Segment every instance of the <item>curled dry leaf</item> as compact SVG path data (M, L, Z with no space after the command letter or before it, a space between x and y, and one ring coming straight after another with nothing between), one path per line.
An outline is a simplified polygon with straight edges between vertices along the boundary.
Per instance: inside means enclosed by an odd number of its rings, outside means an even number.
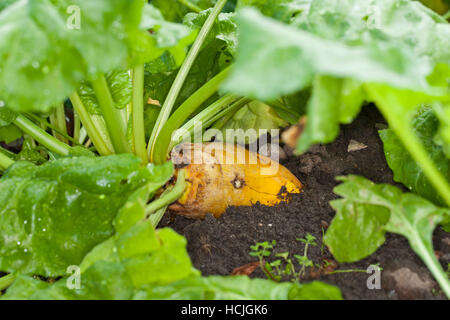
M307 122L307 120L306 116L302 116L297 124L296 124L292 126L282 133L282 140L286 145L292 149L295 149L297 145L297 142L299 138L304 130Z
M157 106L161 106L160 102L157 100L151 99L153 98L148 98L147 103L148 104Z
M255 262L249 263L240 267L236 268L232 271L231 275L245 275L249 276L250 275L258 268L260 262L256 261Z
M351 139L348 145L347 152L352 152L362 150L367 148L368 146L362 143L355 140Z

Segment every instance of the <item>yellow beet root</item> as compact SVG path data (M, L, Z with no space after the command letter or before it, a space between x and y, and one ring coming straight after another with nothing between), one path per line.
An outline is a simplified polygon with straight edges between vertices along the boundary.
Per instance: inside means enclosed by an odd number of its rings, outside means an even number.
M183 144L174 149L171 158L178 168L186 169L186 179L188 186L182 197L175 203L170 206L171 210L191 218L203 218L207 213L211 213L217 218L226 211L229 206L250 206L258 202L264 205L273 206L289 199L291 194L300 193L302 189L302 184L289 170L272 159L250 151L238 145L226 144L219 142L200 144Z

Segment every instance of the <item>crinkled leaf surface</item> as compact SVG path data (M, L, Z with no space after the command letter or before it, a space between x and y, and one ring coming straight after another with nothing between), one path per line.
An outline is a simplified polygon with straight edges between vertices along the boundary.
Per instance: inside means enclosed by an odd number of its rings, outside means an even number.
M325 242L336 259L341 262L352 262L360 260L372 254L384 241L384 233L388 231L401 234L409 239L412 249L420 256L433 255L431 238L432 232L439 222L450 215L450 210L437 207L430 202L416 195L409 193L403 193L397 188L391 185L375 184L364 178L356 176L340 177L343 183L335 188L334 192L345 198L330 202L337 213L325 236Z
M228 53L232 56L234 56L236 52L238 43L237 30L237 26L235 20L235 13L220 13L207 38L204 43L204 46L206 46L215 39L222 40L226 46ZM197 14L193 13L187 14L183 20L183 24L194 30L199 30L205 24L206 20L211 13L212 9L208 9Z
M155 299L174 300L227 300L252 299L261 300L265 299L282 300L287 300L292 284L287 283L279 284L261 279L256 279L252 280L245 276L227 277L211 276L213 277L197 277L179 281L167 286L152 286L148 285L141 288L135 294L134 299L141 300Z
M424 80L431 71L431 66L429 60L413 54L410 48L390 39L371 42L369 44L349 45L342 41L327 39L312 33L289 26L264 17L255 10L247 8L242 10L237 19L240 30L239 41L239 48L234 71L224 85L224 89L235 93L265 100L277 98L282 95L290 93L310 85L315 74L329 75L344 78L350 78L363 82L374 82L387 83L393 86L418 88L422 89L427 86Z
M123 71L117 71L108 73L105 77L111 93L116 108L121 109L127 106L128 103L130 103L132 95L132 84L131 79L129 74L127 70ZM78 91L79 95L85 106L91 114L101 114L101 110L99 106L95 92L93 88L89 82L83 81Z
M158 58L167 51L168 51L178 64L181 64L186 54L187 48L195 39L197 33L181 24L166 21L160 11L149 3L144 6L142 20L140 26L141 29L147 31L144 33L137 33L131 40L133 44L131 48L130 57L130 65L137 65L146 63Z
M153 189L147 185L136 190L122 207L114 222L116 233L90 251L81 262L81 289L68 289L67 284L70 278L63 278L52 284L33 279L29 277L19 276L1 299L161 299L306 299L310 298L323 299L342 299L339 289L333 286L318 282L301 285L289 283L277 283L267 280L244 277L211 277L203 278L193 267L186 249L186 239L172 230L167 228L155 231L150 221L145 219L145 205L149 194Z
M48 161L48 157L46 153L42 154L38 148L36 148L35 144L32 138L26 135L25 134L23 141L21 149L19 153L17 154L12 154L15 155L14 160L19 161L17 160L27 161L32 163L38 165L42 164Z
M126 65L130 44L130 39L143 32L139 27L143 4L143 0L100 0L96 1L82 0L44 0L40 1L20 0L0 13L0 70L0 96L10 109L24 111L46 111L69 95L83 79L95 77L98 72L105 73ZM79 13L80 19L76 18Z
M220 120L212 126L221 130L222 134L222 139L216 135L216 140L221 141L227 137L226 131L230 129L241 130L247 131L249 129L255 129L257 133L263 133L258 130L266 130L270 133L270 129L276 129L287 126L289 124L278 116L276 112L269 106L261 102L253 101L239 109L227 122L223 123ZM237 143L244 144L253 142L260 137L256 135L254 136L237 137ZM219 121L221 124L219 129L217 126Z
M341 300L342 296L338 288L319 282L314 282L303 285L294 285L290 283L277 283L261 279L250 279L245 276L224 277L214 276L209 277L197 277L179 281L167 286L154 286L146 285L136 292L134 299L141 300L155 299L174 300L289 300L303 300L307 299L334 300Z
M56 276L64 274L67 266L80 263L83 258L94 246L108 238L114 233L112 222L119 210L135 190L149 182L162 186L171 176L173 168L170 163L161 167L148 166L143 168L139 159L131 155L117 155L98 158L87 157L65 158L50 162L38 167L26 162L19 162L10 167L0 181L0 270L13 272L18 271L23 274L38 274L46 276Z
M21 278L8 289L8 293L1 298L48 299L130 299L135 289L145 284L167 284L191 276L198 276L198 272L192 268L191 262L186 250L186 240L171 229L162 229L155 232L148 220L134 226L123 233L118 233L93 249L85 258L81 264L81 289L69 290L66 284L68 279L64 278L51 285L37 287L35 282L28 281L29 285L33 285L32 289L26 289L27 297L18 289L28 288Z
M134 289L130 279L123 266L118 263L99 261L80 276L80 289L72 288L67 287L73 282L65 278L62 279L53 284L51 284L29 277L21 276L11 285L6 294L1 297L2 300L27 300L107 300L117 300L130 299Z
M5 300L23 300L27 299L36 292L43 290L49 287L50 285L49 283L39 280L35 279L31 276L17 275L16 279L12 285L8 289L6 294L0 296L0 299Z
M394 180L402 183L413 192L439 205L445 205L445 203L428 180L425 175L422 169L414 160L405 149L393 130L387 129L380 132L380 136L383 142L385 155L388 163L394 174ZM431 108L422 108L415 116L412 125L415 133L419 138L426 149L428 154L432 159L439 171L450 181L450 162L445 155L442 147L433 142L438 129L438 121Z
M175 106L177 107L194 93L198 89L223 69L231 64L237 43L237 27L234 21L234 14L221 13L192 67L177 99ZM150 98L159 101L162 106L175 78L180 65L171 53L165 53L161 57L146 64L145 83L145 89L144 94L146 99ZM199 14L189 14L186 18L184 22L191 30L196 31L200 30L210 11L208 10ZM204 104L206 105L213 100L209 100Z
M448 41L450 27L444 19L416 1L400 0L369 0L365 1L355 0L317 0L311 2L311 9L296 17L292 24L297 27L325 39L338 41L353 46L372 46L376 53L376 47L383 43L391 43L396 47L404 47L399 53L404 54L404 50L409 49L414 55L430 59L434 62L440 62L449 63L450 45ZM394 52L377 52L382 57L386 59L396 59L401 62L401 57L391 56L385 56Z
M114 222L116 234L93 249L84 259L81 265L82 271L87 270L98 261L106 261L120 263L125 267L135 288L145 284L167 284L199 273L193 269L192 264L186 250L186 239L168 228L155 231L150 221L146 219L145 210L146 200L152 187L144 186L136 191L122 207Z
M237 19L240 28L239 47L235 68L223 88L234 93L264 100L274 99L313 86L311 99L308 104L306 130L298 141L297 153L305 152L313 143L325 143L333 141L339 131L339 123L350 123L358 113L364 101L372 102L374 97L367 94L365 84L376 83L384 86L391 96L403 103L409 99L409 105L402 106L397 112L399 117L407 118L406 112L418 105L411 103L421 100L410 96L413 91L435 96L427 101L438 100L434 85L443 88L447 86L445 68L450 62L450 25L438 15L416 2L397 0L362 1L356 0L316 0L308 4L291 19L286 20L290 25L282 24L262 16L252 9L243 9ZM257 0L241 1L255 4L267 15L277 17L275 7L281 7L284 2L274 0L261 3ZM438 109L441 121L445 125L449 108L442 107ZM444 141L448 141L445 129L449 126L443 126L441 135Z

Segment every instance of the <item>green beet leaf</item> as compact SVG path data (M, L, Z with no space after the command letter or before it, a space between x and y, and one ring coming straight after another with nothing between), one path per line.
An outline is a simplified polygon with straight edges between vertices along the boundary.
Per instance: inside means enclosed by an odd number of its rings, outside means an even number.
M194 41L197 33L181 24L166 21L160 11L152 5L145 4L140 28L146 32L134 34L131 40L132 45L130 55L130 64L134 66L155 60L167 51L175 60L178 65L182 63L186 54L187 48Z
M388 164L394 173L394 180L402 183L413 192L439 205L445 205L445 203L428 180L421 168L405 149L393 130L387 129L380 132L380 136L384 145L384 150ZM431 108L423 108L416 113L412 123L415 135L417 135L426 149L428 154L432 159L439 171L450 181L450 162L444 153L443 148L435 143L434 139L437 133L439 123Z
M25 135L23 140L21 149L18 154L12 154L14 160L20 160L30 162L34 164L39 165L44 163L48 161L48 157L49 153L43 152L43 150L35 146L35 143L31 137ZM27 165L23 167L28 167Z
M153 191L151 186L138 189L122 207L114 222L116 233L113 237L100 244L88 253L81 264L82 273L99 261L106 261L120 263L125 267L136 289L145 284L167 284L199 273L193 269L192 264L186 250L186 239L170 229L162 229L155 231L150 220L146 220L145 209L148 193Z
M264 17L254 10L250 9L241 10L237 23L240 28L239 47L236 64L233 72L225 84L224 89L242 95L246 95L264 100L273 99L283 95L292 93L311 84L314 74L321 74L345 78L350 78L363 82L375 82L388 83L393 86L419 88L423 89L424 85L421 81L431 72L431 67L426 59L413 55L409 48L392 40L374 42L366 45L350 46L340 41L325 39L312 33L294 28Z
M221 13L211 31L191 69L183 86L175 104L176 108L193 94L199 88L232 63L234 59L233 56L236 50L237 40L237 27L234 21L234 14L225 13ZM159 101L162 106L175 78L180 65L171 53L165 53L161 57L146 64L145 83L144 95L146 100L150 98ZM199 14L188 14L183 23L193 31L197 32L202 26L207 17L210 12L208 10ZM205 102L205 106L217 100L217 94Z
M49 283L36 279L30 276L18 275L12 285L8 289L6 294L0 296L1 300L26 300L36 292L43 290L49 287L50 285Z
M79 264L85 255L95 246L111 236L114 232L112 223L119 210L135 190L148 183L161 186L171 177L173 168L170 163L161 167L148 166L142 167L139 159L131 155L118 155L98 158L87 157L65 158L50 162L38 167L26 162L19 162L11 166L0 181L1 198L0 215L0 270L25 274L37 274L45 276L58 276L64 274L67 267L73 264Z
M450 214L449 210L440 208L414 194L404 193L394 186L382 184L375 184L364 178L356 176L340 177L343 183L335 188L334 192L345 198L332 201L331 204L337 213L325 236L325 242L337 260L341 262L352 262L360 260L372 254L384 241L384 235L386 231L391 231L393 223L402 217L416 221L413 227L414 231L423 232L427 235L429 230L421 230L421 224L426 222L435 227L437 222ZM422 241L431 247L431 233L429 239L423 237Z
M443 98L442 89L448 84L443 71L450 62L450 43L448 39L450 27L441 17L418 3L399 0L367 1L347 0L342 1L330 0L303 1L304 7L287 20L277 17L275 8L284 6L284 1L241 0L241 7L251 4L255 5L267 15L291 23L286 25L264 17L249 8L242 9L237 19L240 31L237 59L233 72L224 85L224 90L238 94L268 101L312 87L312 95L307 107L307 126L298 143L297 152L301 153L307 150L311 144L332 142L339 133L339 123L350 123L358 113L364 101L372 102L375 98L366 92L366 83L383 83L387 89L406 88L433 96L428 102ZM448 141L446 121L448 108L441 107L438 113L442 123L441 136L443 141ZM397 116L406 118L406 107ZM440 87L439 95L432 86ZM438 74L440 81L432 78ZM302 5L294 1L291 5ZM406 95L397 99L403 100Z
M116 233L92 249L84 258L80 265L80 288L74 288L74 280L70 274L52 284L21 275L15 281L0 299L59 299L63 300L92 299L135 299L139 300L154 299L311 299L341 299L342 295L336 287L315 281L308 284L277 283L269 280L257 279L252 280L247 277L201 277L198 271L194 269L186 249L186 239L169 228L154 230L150 220L146 220L144 215L146 202L145 200L154 188L143 186L135 191L134 193L122 207L114 223ZM26 168L22 168L22 174L26 174Z
M227 52L233 57L236 53L238 43L237 30L237 26L235 20L235 13L220 13L217 20L213 26L207 38L204 43L204 48L211 42L215 39L222 40L226 46ZM194 30L200 30L206 21L212 10L213 9L209 9L201 12L197 14L193 13L187 14L183 20L183 24Z
M35 300L121 300L128 299L132 296L134 289L131 281L125 269L121 264L111 262L99 261L81 275L79 289L69 286L74 283L67 279L62 279L45 289L33 293L28 299Z
M132 95L132 84L131 79L129 74L127 70L121 71L109 72L105 77L114 102L116 108L121 109L126 107L130 103ZM101 110L94 90L89 82L83 81L78 91L80 97L83 102L89 113L94 114L101 115Z
M250 279L245 276L224 277L214 276L208 277L196 277L176 282L170 285L162 286L153 286L147 285L140 288L135 294L134 299L141 300L156 300L160 299L167 300L289 300L303 300L307 299L334 300L338 300L342 299L339 289L333 286L318 282L314 282L302 285L294 285L290 283L276 283L271 281L260 279Z
M63 300L70 299L131 299L134 290L146 284L157 285L168 284L192 276L198 276L198 272L194 270L186 250L186 240L170 229L160 229L156 233L149 221L145 221L136 225L123 234L118 233L97 246L86 256L80 266L80 280L81 288L69 289L66 284L72 279L68 276L51 285L39 285L34 281L28 280L26 284L21 277L9 288L6 295L1 299L59 299ZM23 291L27 293L26 297Z
M448 39L450 27L444 19L417 2L400 0L369 0L365 1L355 0L316 0L311 2L311 8L295 18L292 25L316 35L324 39L335 40L350 45L371 45L388 41L409 48L415 56L428 56L435 62L441 62L448 63L450 46ZM389 57L392 59L397 57Z
M0 67L2 71L0 76L1 98L11 109L21 111L47 111L66 97L71 94L81 80L95 77L99 73L105 73L126 65L130 44L129 40L134 35L145 32L139 29L139 23L144 2L140 0L91 1L87 0L46 0L40 1L20 0L0 13Z
M75 300L116 300L131 299L134 288L123 266L118 263L99 261L80 276L79 288L75 287L76 283L68 279L64 278L52 284L29 277L19 276L7 291L7 293L0 298L3 300Z
M332 206L337 212L326 234L324 241L336 259L341 262L352 262L360 260L372 254L384 241L384 232L392 232L402 235L407 238L412 249L420 257L430 270L446 294L450 297L450 283L434 254L432 239L433 231L440 222L444 221L448 223L450 215L450 209L438 207L426 200L412 193L402 193L396 186L381 184L375 184L364 178L356 176L340 177L343 183L335 188L334 192L344 198L330 202Z
M361 177L353 176L346 178L340 178L346 182L335 188L334 192L345 198L343 199L335 200L330 203L337 213L325 236L325 243L330 249L336 259L341 262L351 262L360 260L368 256L377 250L379 246L383 244L385 240L384 236L385 232L384 227L389 220L391 207L397 203L402 194L400 190L393 186L387 185L376 185Z

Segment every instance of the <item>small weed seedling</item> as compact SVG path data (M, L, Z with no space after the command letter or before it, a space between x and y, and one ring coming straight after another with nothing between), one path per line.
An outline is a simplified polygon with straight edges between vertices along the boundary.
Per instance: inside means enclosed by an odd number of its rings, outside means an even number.
M309 259L307 255L309 246L317 246L316 239L317 238L313 236L309 233L308 232L305 238L297 238L297 241L301 242L305 244L304 252L303 255L294 255L294 256L301 267L301 269L298 275L298 279L306 275L306 270L308 267L312 267L314 266L313 261Z
M249 254L254 257L257 257L259 260L260 267L265 274L270 279L278 281L267 267L268 263L266 263L265 258L269 257L271 255L272 251L272 250L276 244L277 243L274 239L271 243L267 242L267 241L259 243L254 244L256 245L250 246L251 251L252 250Z
M294 265L292 261L293 260L289 258L289 252L282 252L284 253L279 253L275 255L276 257L281 258L274 261L266 264L266 268L270 271L273 277L279 281L284 277L282 276L296 276L296 273Z
M276 254L275 255L278 259L270 262L265 260L271 255L273 249L276 244L275 239L270 243L266 241L266 242L257 243L249 248L251 249L250 255L254 257L258 257L259 261L260 267L269 279L276 281L281 281L285 277L290 277L292 282L299 282L302 277L306 276L307 268L314 266L313 261L309 259L307 255L309 246L317 246L316 237L315 237L308 233L305 238L299 238L296 240L305 244L303 255L294 255L295 259L302 268L297 272L293 261L290 257L290 252L284 252Z

